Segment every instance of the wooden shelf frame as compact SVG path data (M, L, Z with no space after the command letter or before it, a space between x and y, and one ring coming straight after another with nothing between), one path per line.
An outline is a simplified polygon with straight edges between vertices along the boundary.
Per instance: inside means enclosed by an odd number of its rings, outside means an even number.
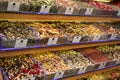
M61 79L63 80L79 80L80 78L84 78L88 76L91 76L96 74L101 73L112 70L116 69L120 69L120 65L116 66L112 66L114 67L105 68L100 70L93 71L86 73L74 76L73 76L66 78Z
M43 20L41 21L48 20L54 20L52 21L56 20L54 21L58 20L73 21L88 22L109 22L120 21L120 18L110 17L98 16L100 17L84 16L73 16L57 15L46 15L34 14L30 14L14 13L10 13L0 12L0 20L12 20L27 21L34 21ZM92 43L78 44L65 45L55 46L46 47L36 48L28 49L16 50L4 51L0 51L0 57L7 57L19 55L26 54L31 54L44 52L51 51L65 50L68 49L80 48L84 48L98 46L106 45L111 44L120 44L120 40L116 40L118 41L113 41L97 42ZM120 69L120 65L117 65L119 66L115 66L110 68L103 69L96 71L90 72L83 74L79 75L66 78L62 79L63 80L74 80L88 76L98 73L101 73L107 71L116 69ZM1 80L1 77L0 79Z
M30 48L15 50L1 51L0 52L0 57L7 57L19 55L26 54L32 54L44 52L51 51L65 50L69 49L84 48L98 46L106 45L113 44L120 44L120 40L115 40L117 41L111 41L97 42L91 42L79 44L75 44L63 45L52 46L44 47L34 48Z
M38 20L36 21L41 20L67 20L71 21L76 20L74 21L88 22L107 22L120 21L120 18L111 17L99 16L98 17L94 16L77 16L71 15L73 16L68 15L70 16L66 15L52 15L38 14L30 14L16 13L10 13L0 12L0 20L20 20L23 21L23 20L27 21L25 20L29 21Z

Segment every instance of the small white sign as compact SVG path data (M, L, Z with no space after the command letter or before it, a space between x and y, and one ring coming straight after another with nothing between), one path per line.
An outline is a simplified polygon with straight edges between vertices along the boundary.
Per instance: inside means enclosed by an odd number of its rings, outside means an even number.
M55 75L54 80L58 79L63 77L65 72L63 71L61 72L57 72Z
M119 9L117 16L120 16L120 11Z
M69 7L67 8L66 9L65 14L72 14L74 10L74 8Z
M40 11L42 13L49 13L51 6L43 5L42 4Z
M20 40L16 40L14 48L15 47L16 48L20 48L28 46L27 45L28 39L18 39Z
M8 4L7 11L19 11L20 5L20 3L18 2L9 2Z
M119 59L116 61L116 65L120 64L120 60Z
M93 41L98 41L99 40L101 36L99 35L95 35L93 39Z
M75 36L72 42L73 43L79 43L81 39L81 36Z
M78 74L81 74L85 72L87 67L80 67L79 72L78 70Z
M117 36L117 34L112 34L110 38L110 40L115 39Z
M103 69L105 67L106 63L102 62L104 63L101 63L98 69Z
M72 64L71 60L67 60L68 64L73 68L73 64Z
M87 8L85 14L86 15L91 15L93 11L93 8Z
M56 37L51 37L53 38L49 38L47 45L49 45L56 44L58 40L58 37L54 38Z

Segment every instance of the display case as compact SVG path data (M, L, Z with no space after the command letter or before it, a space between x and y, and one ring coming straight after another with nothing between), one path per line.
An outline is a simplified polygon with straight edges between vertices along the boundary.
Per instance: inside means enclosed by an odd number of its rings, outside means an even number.
M11 1L5 0L1 0L0 3L0 61L1 65L0 80L24 79L26 80L30 79L35 80L55 80L59 79L64 80L75 80L83 77L102 72L120 68L120 54L119 56L120 48L120 17L119 19L120 13L120 8L116 6L110 5L105 3L101 3L93 1L81 0L80 1L76 0L48 0L44 1L40 0L26 0L22 1L10 0ZM100 6L103 4L104 8ZM18 72L20 69L20 73Z

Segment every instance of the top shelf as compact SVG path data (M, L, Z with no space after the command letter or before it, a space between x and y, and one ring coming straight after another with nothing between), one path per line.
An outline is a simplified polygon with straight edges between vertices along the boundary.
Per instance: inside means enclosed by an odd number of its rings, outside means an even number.
M99 17L93 16L77 16L71 15L73 16L67 15L62 15L48 14L50 15L46 14L30 14L16 13L10 13L0 12L0 20L19 20L24 21L22 20L27 21L31 21L35 20L33 21L38 20L36 21L41 20L65 20L74 21L72 20L76 21L74 20L78 21L78 20L82 22L109 22L120 21L120 18L112 17L107 17L103 16Z

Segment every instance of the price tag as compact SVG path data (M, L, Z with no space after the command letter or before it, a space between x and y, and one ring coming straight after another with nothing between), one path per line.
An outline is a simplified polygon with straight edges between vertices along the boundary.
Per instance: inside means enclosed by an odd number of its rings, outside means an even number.
M110 40L115 39L117 36L117 34L112 34L110 38Z
M49 13L51 6L43 5L42 4L40 11L42 13Z
M8 4L7 11L19 11L20 5L20 3L18 2L9 2Z
M98 69L103 69L105 67L106 63L101 63Z
M73 43L79 43L81 39L81 36L75 36L72 42Z
M67 61L69 65L73 68L73 65L71 61L69 60Z
M91 15L93 11L93 8L87 8L86 13L85 11L85 15Z
M117 60L116 63L116 65L120 64L120 60Z
M72 14L74 10L74 8L72 8L68 7L65 12L65 14Z
M87 67L81 67L78 72L78 74L81 74L85 72Z
M56 44L58 40L58 38L52 37L54 38L49 38L47 45Z
M65 72L63 71L61 72L57 72L55 75L54 80L58 79L63 77Z
M95 35L93 39L93 41L98 41L100 39L100 35Z
M28 40L29 39L18 39L20 40L16 40L15 45L14 47L17 48L26 47Z
M120 16L120 11L119 9L117 16Z

